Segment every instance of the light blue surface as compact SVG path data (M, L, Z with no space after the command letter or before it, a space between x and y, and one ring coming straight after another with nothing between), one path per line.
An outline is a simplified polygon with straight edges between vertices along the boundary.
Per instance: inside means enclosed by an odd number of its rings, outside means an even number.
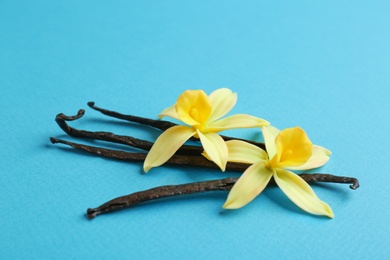
M223 259L268 259L273 258L296 259L385 259L390 253L389 163L390 75L390 5L388 1L241 1L233 3L218 1L12 1L1 0L0 5L0 117L1 121L0 178L0 258L5 259L79 259L84 258L121 259ZM228 193L211 193L157 202L87 220L85 210L115 197L157 186L220 178L235 175L212 170L162 167L141 175L141 165L108 160L76 152L63 146L50 144L49 136L78 141L63 134L54 121L56 113L75 114L80 107L86 109L86 117L71 125L90 130L106 130L153 140L158 133L110 119L88 108L86 103L93 100L99 106L126 113L155 118L161 110L172 104L183 90L203 88L208 93L220 87L228 87L237 92L240 98L232 113L248 113L267 119L280 128L298 125L305 129L314 143L327 147L333 152L330 162L318 171L360 178L361 188L355 191L349 189L347 185L331 184L313 185L317 195L330 204L335 214L334 220L312 216L300 211L275 187L268 189L252 203L240 210L227 212L220 209ZM257 138L259 134L253 130L241 130L227 133L243 137Z

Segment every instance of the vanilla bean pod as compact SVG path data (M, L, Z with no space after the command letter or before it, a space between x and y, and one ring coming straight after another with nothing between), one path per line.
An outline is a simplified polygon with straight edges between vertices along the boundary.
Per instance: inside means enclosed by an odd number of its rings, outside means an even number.
M87 211L87 216L91 219L99 215L131 207L143 202L182 195L213 191L226 191L230 190L238 179L239 178L227 178L216 180L199 182L177 185L172 185L162 186L134 193L116 198L109 201L96 208L89 208ZM351 183L350 188L355 189L359 188L359 183L357 179L353 178L338 176L327 174L297 174L307 182L323 182L346 183ZM275 184L273 178L269 184Z
M62 113L58 114L55 119L56 122L63 131L69 135L75 137L92 139L99 140L121 144L127 145L132 147L141 149L147 151L151 149L153 143L148 141L136 138L129 136L117 135L113 133L109 132L99 131L95 132L84 130L80 130L72 127L67 124L67 121L73 121L79 119L84 116L86 110L80 109L76 115L72 116L68 116ZM199 146L184 145L176 152L179 154L198 155L203 152L203 148Z
M162 186L154 188L144 191L133 193L129 195L119 197L109 201L100 206L96 208L88 208L87 213L88 218L92 219L98 215L126 208L138 204L142 202L154 200L169 197L181 195L197 193L210 191L229 190L231 189L238 178L228 178L224 179L218 180L199 182L186 184Z
M104 148L97 147L71 142L56 138L50 137L51 144L55 144L59 143L67 145L77 150L81 150L89 153L108 158L126 161L144 161L146 157L147 153L133 153L117 150L108 149Z
M131 115L127 115L123 114L113 111L108 110L95 106L95 102L92 101L87 103L88 106L93 109L100 112L105 115L116 118L136 123L153 127L158 129L162 131L164 131L171 127L172 127L178 124L163 120L155 120Z
M298 175L307 182L327 182L334 183L347 184L351 184L349 187L354 190L355 190L360 187L358 186L360 185L358 179L352 177L338 176L333 175L329 174L324 174L316 173L314 174L302 173Z
M103 157L120 160L127 161L139 161L143 162L145 160L147 153L134 153L118 150L103 148L81 144L63 140L61 139L51 137L50 140L53 144L59 143L63 144L68 145L75 149L80 150ZM192 155L174 154L167 162L167 164L189 166L203 167L205 168L220 169L217 165L211 161L207 160L206 158L201 155ZM248 164L240 163L228 162L226 168L228 170L233 171L244 172L249 166Z
M77 120L84 116L86 110L80 109L76 115L72 116L68 116L62 113L58 114L55 119L56 122L61 129L66 133L71 136L75 137L79 137L106 141L123 144L138 148L145 150L149 150L153 143L146 141L133 138L134 137L116 135L112 133L99 131L100 132L93 132L84 130L80 130L69 126L66 121L72 121Z
M104 157L126 161L144 161L146 157L146 153L134 153L97 147L75 143L51 137L50 140L53 144L59 143L71 146L75 149L85 151L89 153ZM179 165L194 166L206 168L219 169L219 168L216 164L202 156L190 155L184 155L176 154L167 161L168 164ZM313 174L301 173L300 175L306 182L321 182L344 183L351 183L350 188L355 189L359 188L359 183L356 178L337 176L326 174ZM231 171L243 172L250 166L249 164L233 162L228 162L226 166L226 170Z
M93 101L87 103L89 107L95 110L100 112L105 115L116 118L128 121L150 126L162 130L160 131L164 131L169 128L178 124L163 120L155 120L131 115L127 115L112 111L95 106L95 102L91 102ZM264 143L238 138L221 135L221 136L225 141L232 140L239 140L247 142L257 146L263 149L265 149L265 145Z

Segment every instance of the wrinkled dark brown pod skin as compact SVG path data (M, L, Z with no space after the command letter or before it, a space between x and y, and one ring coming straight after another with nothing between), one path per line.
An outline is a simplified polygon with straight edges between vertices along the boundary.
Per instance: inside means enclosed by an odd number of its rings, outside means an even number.
M99 215L131 207L143 202L155 200L170 197L204 192L217 191L229 191L239 178L226 178L217 180L198 182L179 185L172 185L162 186L143 191L137 192L116 198L105 203L96 208L89 208L87 211L87 216L91 219ZM353 178L338 176L327 174L298 174L307 182L322 182L345 183L350 183L350 189L356 189L359 187L359 183L357 179ZM274 184L273 180L270 184Z

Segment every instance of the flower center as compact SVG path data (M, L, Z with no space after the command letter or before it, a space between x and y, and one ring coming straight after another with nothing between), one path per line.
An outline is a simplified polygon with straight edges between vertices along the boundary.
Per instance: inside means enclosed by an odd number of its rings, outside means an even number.
M312 153L312 144L310 140L307 136L304 130L298 127L294 127L292 128L284 129L277 135L275 139L275 144L277 149L277 155L272 159L276 161L273 165L283 168L289 166L297 166L301 165L307 161L311 157Z
M192 109L191 107L190 114L190 115L194 120L199 122L200 121L199 118L199 112L197 108L193 107Z
M291 157L293 155L293 151L292 149L288 149L284 151L281 158L280 157L280 161L283 161L287 158Z
M211 114L212 109L210 101L207 95L201 90L188 90L181 95L178 99L175 106L178 115L181 121L189 125L194 127L199 128L199 125L205 125L207 121Z
M272 170L273 166L272 168L272 164L271 160L268 160L265 164L265 168L269 170Z
M278 160L277 156L275 156L271 159L270 159L267 161L265 166L268 170L273 171L273 169L279 168L278 167Z

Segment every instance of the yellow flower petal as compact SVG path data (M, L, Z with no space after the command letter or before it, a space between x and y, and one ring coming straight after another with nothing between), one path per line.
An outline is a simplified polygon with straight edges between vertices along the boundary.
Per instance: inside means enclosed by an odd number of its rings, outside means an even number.
M318 198L312 189L302 178L295 174L287 170L277 169L274 174L274 178L277 184L287 196L293 202L299 207L305 211L317 215L325 215L333 219L334 215L329 205Z
M215 133L211 133L203 134L198 130L197 133L207 156L209 158L215 163L219 166L222 171L225 171L228 156L228 152L226 144L224 140L219 135Z
M163 111L157 116L161 119L166 116L179 120L180 120L180 119L176 111L176 106L174 105L171 106L163 110Z
M233 162L238 162L250 164L253 164L262 160L267 160L268 156L266 152L262 149L256 146L243 141L237 140L230 140L232 141L227 141L226 143L228 150L228 161Z
M288 167L288 169L295 170L307 170L317 168L322 166L326 164L330 158L331 152L325 148L320 146L314 145L313 146L312 155L307 162L302 165L293 167Z
M229 193L228 197L223 207L227 209L235 209L240 208L244 206L250 202L264 190L271 178L273 174L273 172L267 169L264 162L259 162L252 165L246 170L235 184Z
M262 128L262 131L267 152L270 159L272 159L276 154L276 150L275 139L278 134L279 134L280 130L272 126L266 126Z
M238 128L247 128L262 127L270 124L269 123L269 122L263 119L255 117L250 115L244 114L237 114L221 119L220 119L209 124L207 128L208 131L218 132L224 130Z
M176 110L180 120L187 124L192 126L199 125L205 125L210 116L212 108L208 97L203 90L188 90L180 95L176 103Z
M162 133L157 139L151 149L147 155L146 159L145 159L143 167L145 172L148 172L151 168L159 166L163 164L172 157L177 150L191 137L195 134L195 130L186 126L173 126Z
M276 158L272 158L272 163L273 167L281 167L286 168L289 166L298 166L303 164L308 161L312 154L312 143L303 129L299 127L295 127L282 130L277 136L275 142L277 153L277 163Z
M222 88L216 90L209 95L209 99L212 106L212 111L208 122L212 122L220 118L225 115L233 108L237 101L237 94L232 92L230 89L226 88Z

